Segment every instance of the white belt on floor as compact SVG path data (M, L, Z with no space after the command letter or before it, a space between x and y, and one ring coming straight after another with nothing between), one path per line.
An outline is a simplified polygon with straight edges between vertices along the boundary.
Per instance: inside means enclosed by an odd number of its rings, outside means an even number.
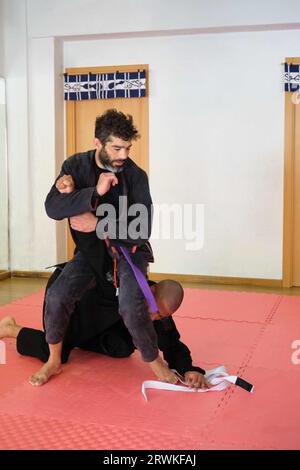
M142 385L142 392L144 396L146 401L148 401L146 390L150 388L154 389L175 391L192 392L203 392L220 391L225 389L231 385L229 384L234 384L253 394L254 386L240 377L228 374L224 366L221 366L214 369L207 371L204 376L212 386L211 388L202 389L198 388L192 388L187 386L182 377L177 371L173 370L178 376L179 381L185 385L175 385L164 382L156 381L148 380L150 381L144 381Z

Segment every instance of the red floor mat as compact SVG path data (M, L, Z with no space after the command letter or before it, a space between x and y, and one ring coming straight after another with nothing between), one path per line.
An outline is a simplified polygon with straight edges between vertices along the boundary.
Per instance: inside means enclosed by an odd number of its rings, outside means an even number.
M7 340L7 363L0 366L0 449L264 449L300 449L300 409L299 405L300 367L291 363L291 341L300 338L300 297L287 297L278 295L186 289L185 301L175 318L183 339L191 350L195 363L208 369L224 363L229 373L241 375L256 386L252 395L233 385L225 391L197 394L152 390L148 391L149 403L145 402L140 390L143 380L154 379L148 366L141 361L138 353L127 359L114 359L75 349L62 374L54 378L43 387L36 388L28 384L28 378L40 365L37 360L20 356L15 350L15 340ZM0 308L0 317L11 313L24 326L41 327L42 292L15 301Z

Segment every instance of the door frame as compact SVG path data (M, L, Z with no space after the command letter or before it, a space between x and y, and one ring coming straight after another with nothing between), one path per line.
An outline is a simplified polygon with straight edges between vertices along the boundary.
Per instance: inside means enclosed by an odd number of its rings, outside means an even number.
M282 287L293 287L293 235L294 213L293 201L294 197L294 169L295 147L295 105L292 101L292 96L293 92L285 92L285 125L284 129L285 134L284 153L284 201L283 234L283 255L282 278ZM286 63L300 64L300 57L289 57L285 59Z
M144 120L145 124L142 129L138 129L143 135L145 146L145 152L143 152L141 160L141 165L148 175L149 169L149 103L148 96L149 64L134 64L132 65L125 65L86 67L74 67L65 69L65 73L71 75L86 74L91 73L95 74L100 73L102 74L118 72L134 72L140 70L146 70L146 75L145 113ZM66 150L67 158L76 153L76 111L75 113L76 105L76 101L68 100L66 102ZM73 255L74 244L67 224L67 260L71 259Z
M69 68L64 69L66 73L71 75L93 73L113 73L117 71L122 72L133 72L139 70L146 70L146 98L148 98L148 84L149 68L149 64L133 64L135 65L111 66L83 67ZM75 111L76 101L66 101L66 151L68 157L75 153L76 145L75 124ZM143 167L148 174L149 166L149 133L148 129L149 107L148 99L147 100L146 104L147 112L147 122L146 124L147 128L144 135L146 151L143 161Z

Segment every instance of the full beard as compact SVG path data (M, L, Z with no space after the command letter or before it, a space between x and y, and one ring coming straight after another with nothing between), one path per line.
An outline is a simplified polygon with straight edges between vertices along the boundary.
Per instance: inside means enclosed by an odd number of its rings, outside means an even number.
M99 153L99 160L105 169L109 171L114 173L118 173L122 172L125 164L125 162L122 167L114 167L111 165L111 161L107 153L104 149L100 149L102 150Z

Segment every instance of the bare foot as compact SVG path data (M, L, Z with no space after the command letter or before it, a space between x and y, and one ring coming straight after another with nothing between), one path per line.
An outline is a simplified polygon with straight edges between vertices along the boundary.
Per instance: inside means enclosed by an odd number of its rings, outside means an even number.
M5 316L0 322L0 339L8 337L13 337L14 335L14 330L17 325L16 324L15 319L11 316Z
M154 372L158 379L164 382L175 384L178 382L178 378L175 373L170 370L168 366L162 359L159 355L154 361L150 362L149 363L150 366L153 372Z
M44 384L49 380L51 376L56 375L62 372L61 364L59 363L50 363L48 362L44 364L42 368L30 377L29 382L31 385L36 386L40 386Z

